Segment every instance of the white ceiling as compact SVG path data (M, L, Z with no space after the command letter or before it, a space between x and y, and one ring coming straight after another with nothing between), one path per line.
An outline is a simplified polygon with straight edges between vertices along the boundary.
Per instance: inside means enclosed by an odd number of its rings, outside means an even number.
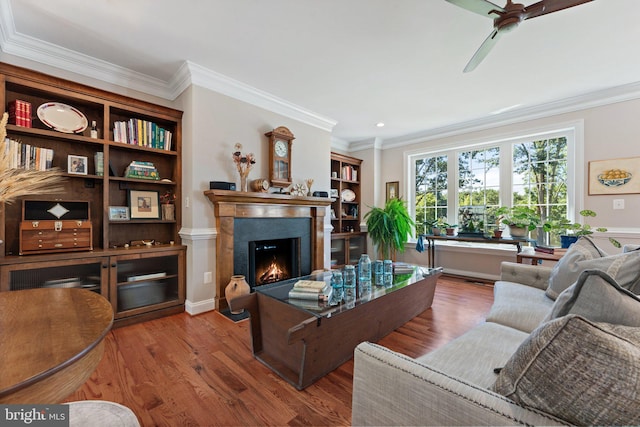
M638 91L640 78L640 0L600 0L523 22L514 32L505 35L477 70L464 75L461 70L492 29L492 21L440 0L1 0L3 52L13 39L41 42L44 49L63 48L73 51L78 61L92 61L121 67L169 84L185 61L231 78L337 122L332 135L342 141L380 140L397 141L462 124L512 117L557 106L559 102L590 100L594 97ZM387 125L382 128L374 126L381 121Z

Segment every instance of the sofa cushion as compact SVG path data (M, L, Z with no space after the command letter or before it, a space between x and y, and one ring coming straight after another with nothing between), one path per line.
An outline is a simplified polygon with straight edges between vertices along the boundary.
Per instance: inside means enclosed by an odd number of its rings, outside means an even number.
M586 237L581 237L576 243L571 246L567 252L554 267L551 273L546 293L548 297L555 300L560 293L576 282L581 272L588 269L598 269L606 272L624 288L636 288L640 286L640 251L635 251L608 256L595 245L592 240Z
M435 369L487 389L495 382L496 376L493 369L503 366L523 341L527 338L529 334L494 323L483 323L443 346L427 354L416 359L418 361Z
M499 323L528 333L534 330L548 315L554 303L554 301L547 297L544 290L522 284L503 281L499 281L494 284L494 302L488 315L486 320L489 322Z
M640 367L640 328L591 322L579 316L569 315L541 325L518 349L499 374L493 389L520 404L552 414L577 425L640 425Z
M640 298L629 291L620 287L613 278L606 273L599 270L586 270L579 276L578 281L560 294L556 300L546 320L550 320L570 314L580 315L594 322L602 322L640 327Z

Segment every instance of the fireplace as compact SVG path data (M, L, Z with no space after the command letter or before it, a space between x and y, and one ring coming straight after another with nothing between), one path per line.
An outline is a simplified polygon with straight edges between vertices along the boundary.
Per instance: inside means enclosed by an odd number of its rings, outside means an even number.
M307 218L291 218L284 217L280 218L234 218L233 253L233 275L245 275L251 288L287 278L310 274L312 269L311 220ZM260 278L273 263L275 257L277 267L287 272L281 272L264 281Z
M260 286L275 282L284 280L301 275L299 264L300 252L299 248L300 238L281 239L256 241L249 242L249 268L248 283L253 287Z
M299 263L300 275L308 274L314 270L324 268L324 222L327 209L332 200L325 197L305 197L268 193L257 193L221 190L208 190L203 193L209 198L213 205L216 219L216 283L215 306L217 310L224 310L228 305L224 297L224 289L229 282L231 276L235 274L249 275L249 242L256 241L284 239L299 239L298 248L300 254Z

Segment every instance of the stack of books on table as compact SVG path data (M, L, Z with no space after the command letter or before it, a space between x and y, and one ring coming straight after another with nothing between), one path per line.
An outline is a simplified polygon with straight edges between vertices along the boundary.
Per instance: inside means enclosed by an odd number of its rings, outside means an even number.
M330 285L324 281L303 280L299 280L289 292L289 300L328 301L331 291Z
M536 245L534 251L535 249L535 252L550 254L554 254L555 250L555 248L551 246L541 245Z

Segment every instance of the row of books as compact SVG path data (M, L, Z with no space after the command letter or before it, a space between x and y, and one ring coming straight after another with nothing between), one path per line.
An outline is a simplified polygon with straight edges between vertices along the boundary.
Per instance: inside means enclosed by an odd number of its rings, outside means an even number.
M358 170L356 169L352 166L348 165L343 165L341 173L341 177L343 180L356 181L358 180Z
M133 145L168 150L172 150L172 132L161 127L155 123L144 120L132 118L127 121L120 121L114 122L114 141Z
M159 180L160 178L159 174L155 166L150 162L136 161L134 160L126 167L124 177L129 178L144 179L155 180Z
M5 138L5 147L6 153L9 159L9 167L13 169L31 169L43 171L51 169L52 167L54 152L52 149L38 147L8 138Z
M288 296L290 300L293 299L311 300L318 301L327 301L331 293L331 288L329 284L324 281L303 280L299 280L289 292Z
M8 123L13 124L18 126L32 128L32 120L31 116L32 112L32 106L29 102L21 100L14 100L8 103Z

